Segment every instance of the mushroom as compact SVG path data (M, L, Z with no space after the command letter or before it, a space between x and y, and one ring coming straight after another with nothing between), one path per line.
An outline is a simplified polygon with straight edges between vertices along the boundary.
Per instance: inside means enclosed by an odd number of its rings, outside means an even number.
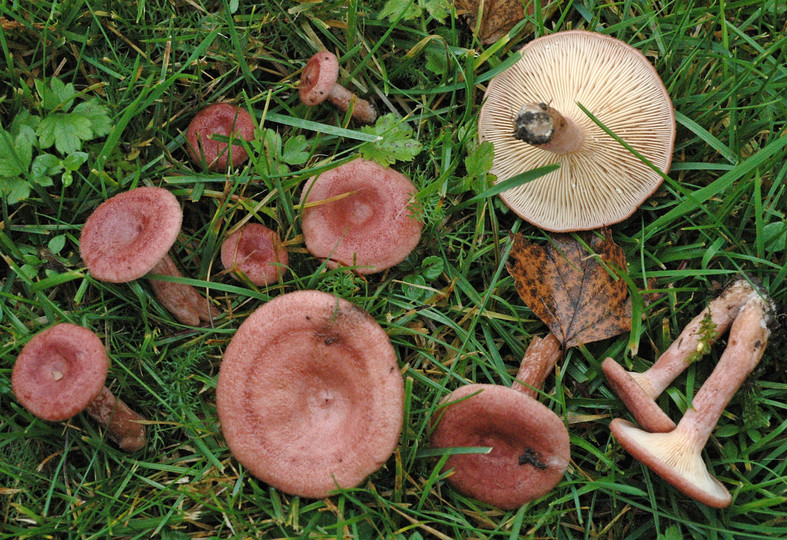
M419 242L423 224L414 214L412 207L416 190L411 181L401 173L364 159L357 159L307 180L301 196L302 209L302 228L306 247L313 256L326 259L328 268L335 268L339 265L354 266L357 273L368 274L379 272L397 264L406 258Z
M220 369L216 391L216 401L222 432L233 455L257 478L287 493L310 498L327 497L334 489L355 487L384 464L395 448L403 422L404 387L394 350L385 332L369 314L345 300L324 292L311 290L284 294L259 307L241 324L227 348Z
M680 335L649 369L642 373L629 372L611 358L607 358L601 365L610 385L643 429L649 432L666 432L675 429L675 423L660 409L655 400L688 365L706 351L706 348L728 329L739 312L749 299L758 294L755 288L745 279L738 279L732 283L683 329Z
M649 433L639 429L629 422L621 419L614 419L610 425L610 429L620 444L634 457L680 491L706 505L721 508L730 505L731 496L727 489L709 473L700 454L724 409L740 386L756 366L763 354L770 333L768 327L774 307L769 299L756 295L748 300L732 323L727 346L713 371L694 397L691 405L673 431L662 433Z
M131 282L149 273L179 277L183 277L168 254L180 230L182 219L182 211L176 197L163 188L151 187L140 187L116 195L99 205L88 218L82 230L80 241L80 254L92 276L99 280L115 283ZM148 277L154 293L164 306L182 323L194 326L218 316L220 312L196 291L192 286L181 283L161 281Z
M655 69L640 52L623 42L602 34L577 30L556 33L533 40L522 49L522 58L490 81L479 117L479 140L493 142L495 154L491 172L501 181L539 167L559 162L560 168L533 181L502 192L500 197L517 215L539 227L554 232L589 230L616 223L630 216L661 184L663 174L669 170L675 135L675 120L671 101ZM659 170L654 170L617 142L581 111L579 103Z
M242 273L254 284L258 286L264 286L277 280L285 273L288 262L288 255L277 233L263 225L255 223L247 223L227 237L222 244L221 251L221 257L222 263L226 269L232 272L233 277L237 277L236 272Z
M197 165L206 164L210 170L219 171L226 169L228 162L235 168L248 159L248 153L236 140L240 139L250 141L254 139L255 125L251 116L245 109L225 103L218 103L206 107L199 111L191 121L186 131L187 150L192 161ZM231 145L226 142L214 140L213 135L225 136L236 141Z
M108 368L108 359L102 342L94 333L83 327L68 323L60 323L37 334L24 346L17 359L12 372L12 389L18 401L30 412L41 419L54 422L66 420L84 410L106 429L110 439L114 441L125 451L134 452L144 447L146 440L144 418L132 410L122 401L116 398L105 385Z
M337 83L339 68L337 56L328 51L321 51L311 57L304 68L300 79L299 92L300 99L306 106L316 106L327 99L341 110L346 112L352 103L352 117L364 123L374 123L377 117L377 113L371 103L358 97L342 86Z
M553 334L549 334L545 339L533 338L522 361L516 382L512 388L489 384L469 384L455 390L442 401L441 410L431 419L435 426L430 438L430 446L438 448L467 447L492 447L488 454L453 454L446 460L445 469L454 469L446 481L460 492L502 509L514 509L551 491L561 481L570 459L569 435L563 422L555 413L535 399L536 392L560 356L560 344Z

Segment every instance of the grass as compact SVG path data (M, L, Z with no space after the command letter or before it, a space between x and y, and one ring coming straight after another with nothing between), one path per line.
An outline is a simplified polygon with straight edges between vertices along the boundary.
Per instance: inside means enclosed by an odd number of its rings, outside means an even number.
M644 370L727 280L743 270L758 279L780 305L787 303L787 270L784 245L787 204L787 44L784 3L777 0L564 2L548 18L534 17L491 46L480 45L465 24L448 16L441 25L424 9L420 14L379 19L381 1L248 2L197 0L116 2L79 0L0 1L0 112L4 129L21 110L41 111L33 81L55 76L110 107L110 132L85 144L88 158L69 185L36 186L26 201L0 204L0 247L4 262L0 285L0 538L356 537L361 538L774 538L787 536L787 385L782 342L776 334L759 367L727 408L703 455L711 470L734 494L731 507L719 511L691 501L631 459L609 434L608 422L627 413L607 386L598 366L607 355L637 370ZM547 331L519 299L505 265L511 230L545 242L544 232L519 220L494 197L469 200L488 187L479 177L466 178L467 156L473 151L476 121L486 82L510 63L514 51L533 36L573 27L610 33L646 53L660 74L674 102L679 127L671 173L660 189L633 217L611 228L629 261L628 283L660 298L643 309L644 319L634 333L571 350L547 383L543 400L569 423L573 459L564 480L550 495L508 513L464 497L445 484L440 461L428 453L428 419L447 392L469 381L509 384L530 337ZM248 474L231 456L217 426L214 391L222 354L238 325L266 299L308 287L335 293L366 309L381 323L396 348L406 385L406 422L395 455L363 484L323 500L301 499L276 491ZM369 137L332 106L304 107L297 99L298 71L313 52L327 48L339 54L345 86L371 99L384 112L398 113L424 147L414 159L393 165L413 179L424 207L425 231L416 252L392 270L366 278L325 269L304 250L297 199L305 179L357 153ZM79 230L92 209L111 195L141 185L161 185L180 197L185 213L183 232L171 253L184 270L227 314L211 327L191 328L178 324L156 301L145 282L116 285L95 281L85 270L78 251ZM148 448L133 456L122 453L83 415L55 425L36 419L14 400L10 372L20 348L40 329L65 320L84 325L99 333L111 354L110 388L150 419ZM188 164L182 135L191 117L205 104L229 99L253 112L274 142L305 136L308 156L303 164L288 164L272 144L254 149L250 165L230 176L201 171ZM217 256L224 234L244 218L278 229L290 252L290 271L283 283L259 290L223 275ZM658 401L676 419L720 357L721 343L703 361L692 365Z

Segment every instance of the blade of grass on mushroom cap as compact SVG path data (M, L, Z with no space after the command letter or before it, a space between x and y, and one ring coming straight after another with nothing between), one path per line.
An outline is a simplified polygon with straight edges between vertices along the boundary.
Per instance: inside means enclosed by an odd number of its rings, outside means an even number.
M421 449L416 452L416 457L417 459L447 455L468 454L487 454L491 452L492 447L445 447L443 448L429 448Z
M320 133L332 135L367 142L375 142L381 140L381 136L338 127L302 119L294 118L276 113L268 112L265 116L265 120L269 120L273 122Z
M468 205L479 201L491 196L496 195L508 190L533 181L540 177L558 169L560 167L559 163L549 165L534 169L521 173L496 184L490 188L466 201L462 205Z

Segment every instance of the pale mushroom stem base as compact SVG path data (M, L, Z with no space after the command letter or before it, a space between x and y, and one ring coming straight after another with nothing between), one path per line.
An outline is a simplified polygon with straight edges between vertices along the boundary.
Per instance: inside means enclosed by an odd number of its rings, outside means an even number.
M359 121L370 124L375 122L377 118L377 112L370 102L359 97L354 94L341 85L335 84L328 95L327 99L341 110L346 111L350 108L351 104L353 105L352 117Z
M148 279L155 295L168 311L181 323L193 326L199 325L201 321L208 322L220 315L220 311L196 291L195 287L185 284L158 280L149 276ZM183 277L169 255L165 255L152 269L149 273L177 277Z
M138 451L146 445L146 430L142 422L146 419L131 409L121 400L116 398L107 387L103 387L100 393L88 406L85 411L107 430L108 437L119 445L122 450L132 453Z
M563 116L559 111L544 103L526 103L520 110L514 121L514 137L526 143L557 154L564 154L576 151L581 145L584 139L584 134L577 124L569 118Z

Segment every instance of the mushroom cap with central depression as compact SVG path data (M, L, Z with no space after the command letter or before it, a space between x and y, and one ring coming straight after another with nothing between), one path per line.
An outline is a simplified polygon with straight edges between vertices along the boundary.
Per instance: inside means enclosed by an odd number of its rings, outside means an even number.
M490 81L479 117L479 139L494 144L494 161L490 172L503 181L530 170L558 163L559 169L501 193L502 200L519 216L539 227L554 232L589 230L616 223L630 216L661 184L663 177L611 137L579 108L580 103L603 124L664 173L669 170L675 137L675 118L671 101L656 70L642 53L622 41L599 33L576 30L556 33L533 40L522 49L522 58ZM558 111L581 133L581 143L571 151L556 153L516 138L514 124L523 106L533 102Z
M257 478L287 493L310 498L327 497L334 489L354 487L382 466L394 450L402 427L404 389L394 350L385 332L369 314L347 301L327 293L316 291L299 291L280 296L260 307L241 325L228 346L221 365L216 392L217 406L222 431L232 453Z

